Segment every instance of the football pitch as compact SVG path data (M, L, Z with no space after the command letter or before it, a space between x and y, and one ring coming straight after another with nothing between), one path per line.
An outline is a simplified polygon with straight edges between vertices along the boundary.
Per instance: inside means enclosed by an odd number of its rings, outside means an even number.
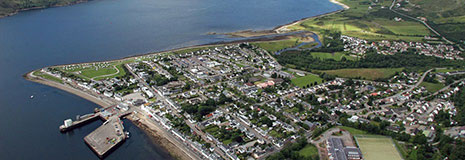
M401 156L397 150L391 138L382 136L360 135L356 135L355 138L358 144L363 155L363 159L368 160L402 160Z

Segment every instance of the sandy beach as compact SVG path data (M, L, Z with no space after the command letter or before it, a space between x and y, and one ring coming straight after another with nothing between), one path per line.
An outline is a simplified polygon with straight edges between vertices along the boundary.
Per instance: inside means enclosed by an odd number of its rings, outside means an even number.
M149 135L153 141L153 143L158 145L164 148L173 158L181 160L189 160L193 159L180 147L175 144L169 139L170 137L165 136L162 132L163 129L151 123L147 122L147 119L141 114L139 113L134 115L137 117L135 118L131 116L128 116L128 119L132 121L135 125L141 129Z
M314 18L322 17L333 14L338 13L345 10L349 9L350 7L342 3L337 0L328 0L332 3L339 5L343 7L343 9L327 13L318 15L305 18L295 21L292 22L284 25L278 26L272 30L277 33L283 33L291 31L292 30L288 28L291 26L297 25L300 23L306 20Z

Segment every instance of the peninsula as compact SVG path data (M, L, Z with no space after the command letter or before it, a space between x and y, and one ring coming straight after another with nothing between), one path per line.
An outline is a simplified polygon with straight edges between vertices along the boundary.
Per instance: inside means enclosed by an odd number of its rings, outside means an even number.
M51 66L29 72L24 76L28 80L58 88L85 98L105 108L113 106L129 106L127 118L149 133L176 158L187 159L351 159L465 159L465 155L455 148L465 148L465 101L465 62L463 58L462 40L448 36L447 31L429 26L429 22L410 18L406 8L417 1L378 0L342 0L333 2L343 5L345 9L333 13L307 18L267 31L240 31L229 35L250 38L245 40L184 48L108 61ZM110 118L109 122L116 123L120 119ZM91 132L90 137L99 137Z

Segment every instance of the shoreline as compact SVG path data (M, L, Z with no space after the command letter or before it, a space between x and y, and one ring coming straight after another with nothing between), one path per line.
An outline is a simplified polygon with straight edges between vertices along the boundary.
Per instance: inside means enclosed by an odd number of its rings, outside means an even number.
M153 127L149 127L149 122L145 122L141 121L142 118L135 119L130 116L127 116L128 121L129 120L140 129L147 134L150 139L151 139L152 143L156 144L162 148L164 152L165 152L175 159L185 160L189 160L191 159L181 148L177 146L166 136L160 135L161 129L154 125L150 125ZM71 87L64 84L59 83L39 77L35 76L32 71L23 76L26 80L34 82L48 86L65 91L69 93L85 99L90 101L98 105L103 108L113 105L105 101L94 96L77 89Z
M184 149L182 146L178 146L170 140L171 137L160 134L162 129L158 128L155 124L151 124L148 122L142 122L143 117L138 119L128 118L128 119L139 128L145 132L152 140L170 154L173 158L185 160L192 159ZM239 40L227 42L222 41L208 44L197 45L178 48L161 51L151 52L132 55L117 59L86 62L79 63L63 64L48 66L45 67L58 67L66 65L79 64L85 64L105 62L112 62L123 61L138 57L180 51L188 49L207 47L212 47L224 45L235 44L245 42L259 42L280 40L280 36L273 38L262 38ZM111 104L102 99L80 90L67 85L56 82L40 77L33 75L33 72L41 69L37 69L22 75L27 80L59 89L75 95L90 101L104 108L110 106ZM313 16L294 21L290 23L278 26L271 30L255 31L252 32L263 33L267 32L282 33L288 31L288 27L295 25L309 19L314 18L321 17L341 12L349 8L348 6L336 0L328 0L332 3L337 4L345 8L323 14ZM43 7L41 8L36 8L17 11L16 12L6 16L0 16L1 18L14 15L22 11L25 11L38 9L51 8L49 7ZM91 0L81 0L70 4L58 6L52 6L57 7L72 5L90 1ZM139 112L137 116L140 116Z
M160 128L154 127L149 127L148 124L141 122L141 120L138 116L137 119L132 118L132 116L128 116L127 120L129 120L136 126L144 132L148 136L151 141L151 143L158 145L161 149L168 154L173 158L177 160L190 160L191 158L183 151L166 137L161 134L160 135L161 130Z
M273 31L277 33L279 33L291 31L287 28L291 26L297 25L297 24L309 19L322 17L333 14L341 12L345 10L350 9L350 7L342 3L337 0L329 0L329 2L339 5L343 7L343 9L341 9L334 11L322 14L317 15L304 18L303 18L299 20L294 21L287 24L281 25L278 26L271 30Z
M226 33L222 33L210 32L206 34L213 35L227 35L231 37L250 37L255 36L268 35L284 33L292 31L291 30L287 28L291 26L297 25L297 24L309 19L322 17L341 12L345 10L350 9L350 7L337 0L327 0L331 3L336 4L344 8L342 9L336 10L331 12L320 14L308 17L293 21L292 22L277 26L272 29L259 30L255 30L249 29L232 32ZM248 34L253 36L243 36Z

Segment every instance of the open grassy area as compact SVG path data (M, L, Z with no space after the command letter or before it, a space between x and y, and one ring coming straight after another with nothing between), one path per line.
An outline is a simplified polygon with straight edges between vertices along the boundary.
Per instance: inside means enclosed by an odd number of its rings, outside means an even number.
M64 83L63 82L61 79L54 76L50 75L46 73L43 73L39 71L35 71L34 70L33 75L37 76L50 80L60 83Z
M382 136L372 136L360 135L356 135L355 137L357 144L358 144L363 155L365 160L402 160L401 156L397 150L391 138Z
M338 128L348 131L350 134L355 135L367 135L369 134L365 131L359 130L351 127L343 126L338 126Z
M298 39L294 38L290 39L282 40L275 41L263 42L255 42L250 44L255 45L268 51L272 53L273 53L282 49L289 48L293 47L298 45L299 43Z
M445 87L445 85L441 83L433 83L427 82L423 82L419 85L425 87L428 92L433 93Z
M448 39L457 41L461 40L465 40L465 30L463 29L465 26L465 0L410 0L408 5L401 6L408 9L408 11L398 10L414 17L420 16L428 18L428 23L439 32Z
M455 69L444 68L440 69L436 69L433 73L444 73L456 71L459 71L461 69Z
M405 145L406 144L402 144L398 142L400 141L394 140L393 141L397 149L403 158L404 158L405 160L408 155L407 149Z
M90 69L82 71L81 70L81 75L85 76L86 77L91 78L99 76L112 74L117 73L117 71L112 65L111 67L105 68L94 69Z
M322 81L322 80L319 76L311 74L309 74L307 75L302 77L298 77L291 80L292 83L297 86L302 88L308 85L310 86L316 82L318 83L316 84L320 84Z
M299 49L306 49L314 47L318 45L318 43L308 43L310 44L306 44L299 47Z
M374 80L384 78L388 78L392 76L397 72L403 71L402 70L402 68L360 68L356 69L346 69L330 70L320 71L327 74L334 75L338 77L349 78L358 78L370 80Z
M348 36L357 37L369 40L394 40L417 41L421 41L425 35L431 35L430 31L425 26L418 22L414 21L400 21L398 22L394 20L395 14L387 9L391 1L383 0L379 0L379 5L370 7L372 1L366 0L338 0L351 8L349 9L338 13L325 16L308 19L295 25L288 27L292 30L307 30L317 32L315 33L320 33L324 30L328 30L339 31Z
M110 63L106 63L86 64L80 64L72 66L64 67L57 67L57 70L58 69L65 72L71 73L81 78L88 80L92 79L99 80L107 78L111 78L124 76L126 73L123 64L135 61L133 60L129 60L131 61L114 62Z
M340 52L331 53L319 52L311 52L311 55L315 57L317 57L321 59L332 59L338 61L339 61L344 57L348 60L356 60L356 58L345 54L346 53Z
M305 157L311 157L318 156L318 149L312 144L307 144L304 148L299 151L299 154Z
M409 21L402 21L398 22L394 21L387 21L384 19L376 19L372 22L380 25L396 34L401 35L407 35L411 36L420 35L430 35L430 31L422 24L417 22Z

